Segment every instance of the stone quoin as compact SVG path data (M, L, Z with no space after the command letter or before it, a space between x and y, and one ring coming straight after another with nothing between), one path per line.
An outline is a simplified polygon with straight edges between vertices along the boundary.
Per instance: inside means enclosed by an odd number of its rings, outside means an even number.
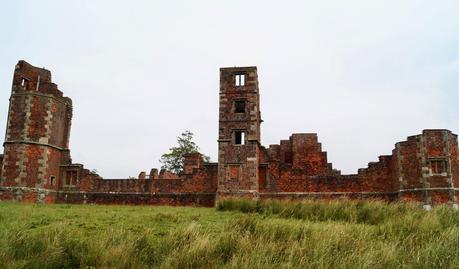
M4 146L4 154L0 156L0 200L14 200L26 202L52 203L149 204L213 206L216 200L228 197L245 197L251 199L303 199L307 198L328 199L346 198L357 199L380 199L388 201L418 201L426 207L447 203L457 208L457 195L455 186L459 186L459 163L457 135L448 130L436 129L423 130L421 134L408 137L406 141L396 143L391 155L380 156L379 161L369 163L368 167L359 169L357 174L343 175L329 163L316 134L308 133L293 134L276 145L262 146L260 136L261 114L257 67L220 68L219 126L218 135L218 163L205 163L200 153L185 155L183 174L175 174L162 170L153 169L148 173L142 171L136 179L103 179L97 174L72 161L69 146L70 131L72 116L72 101L62 93L52 81L51 71L33 66L24 61L19 61L15 68L10 98Z

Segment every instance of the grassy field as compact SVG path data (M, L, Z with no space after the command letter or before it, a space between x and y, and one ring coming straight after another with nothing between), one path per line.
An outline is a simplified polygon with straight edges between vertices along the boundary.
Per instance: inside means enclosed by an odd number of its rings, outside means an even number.
M387 204L379 202L362 202L342 201L322 202L306 201L301 203L268 201L255 202L233 200L221 202L216 208L151 207L135 206L63 205L35 205L0 202L0 268L233 268L459 268L459 213L447 207L438 207L428 212L413 204Z

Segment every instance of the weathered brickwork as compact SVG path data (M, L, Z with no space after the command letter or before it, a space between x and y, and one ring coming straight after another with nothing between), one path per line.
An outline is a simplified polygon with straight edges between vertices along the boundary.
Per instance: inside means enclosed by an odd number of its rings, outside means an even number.
M260 130L261 118L259 106L259 95L257 71L256 67L248 67L238 68L220 68L220 97L219 120L218 157L218 192L221 197L227 194L234 195L238 194L242 196L256 196L259 188L258 183L258 177L260 142Z
M118 193L96 192L91 192L87 193L81 192L59 192L57 195L56 202L63 203L85 204L89 203L104 204L118 204L141 205L161 205L184 206L198 206L213 207L215 203L215 193L171 193L167 194L159 193L136 193L122 192Z
M421 200L426 204L436 204L446 202L457 204L456 188L458 181L458 167L457 135L453 134L447 130L424 130L422 135L408 137L407 141L398 143L393 151L393 155L395 160L394 165L394 172L400 183L400 199L407 200Z
M397 143L391 155L380 156L378 161L369 163L367 168L359 169L357 174L343 175L330 164L316 133L293 134L286 140L266 148L261 145L261 121L259 87L256 67L220 68L220 81L218 155L218 163L205 163L200 153L185 155L183 174L174 174L164 170L151 169L149 173L141 172L136 179L105 179L87 169L81 164L73 163L70 156L69 141L72 112L72 101L61 92L51 80L51 71L35 67L22 60L15 66L4 147L4 154L0 156L0 200L13 200L38 203L83 203L185 205L214 206L215 200L227 197L246 197L252 199L335 199L339 198L396 200L421 202L426 207L446 203L457 207L459 177L458 136L447 130L425 130L419 135L408 137L406 141Z
M57 189L57 185L60 180L60 166L68 162L64 157L68 149L69 133L72 111L72 105L71 100L62 94L51 80L51 74L48 70L34 67L24 61L19 61L15 68L13 79L4 147L4 158L1 171L1 185L6 186L13 186L35 188Z
M151 169L149 176L144 172L140 173L138 178L130 179L103 179L96 174L92 173L80 166L76 166L69 172L72 174L79 174L74 184L68 184L61 188L68 191L101 192L121 193L124 192L147 193L215 193L217 186L216 177L217 179L217 164L205 164L200 154L190 154L185 157L185 165L184 173L180 175L173 174L163 170L159 174L157 169ZM198 161L197 165L189 165L191 158Z
M297 199L310 198L333 199L338 197L383 199L392 201L397 199L418 201L428 205L434 205L440 203L449 203L457 206L456 184L458 172L457 136L446 130L424 130L421 135L409 137L407 141L397 143L392 155L380 156L378 162L369 163L368 168L360 169L356 175L343 175L327 161L327 153L323 152L316 133L294 134L287 140L281 140L278 145L271 145L267 148L260 145L260 114L258 80L255 67L241 68L221 68L220 73L219 168L218 181L218 196L240 196L283 199ZM246 130L256 138L252 144L249 140L245 145L239 145L234 136L236 130ZM248 100L244 113L237 113L237 100ZM240 74L245 74L248 79L241 87ZM249 191L250 195L243 195ZM255 169L250 164L256 165Z

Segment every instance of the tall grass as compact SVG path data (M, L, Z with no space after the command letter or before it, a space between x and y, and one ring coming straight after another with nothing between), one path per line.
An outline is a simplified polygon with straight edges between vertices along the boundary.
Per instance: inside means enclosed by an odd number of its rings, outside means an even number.
M412 204L387 204L380 202L331 201L327 202L306 201L298 202L225 200L218 204L217 209L198 208L106 206L75 206L61 205L41 206L10 203L0 203L0 268L455 268L459 267L459 218L457 212L447 207L439 207L427 212Z
M269 200L224 199L218 202L216 207L218 211L236 211L244 213L257 213L269 216L300 219L314 221L336 221L367 224L374 225L402 218L421 218L426 215L426 211L415 203L389 203L377 200L373 201L343 200L314 200L292 201ZM446 206L440 206L435 208L432 214L438 216L444 225L459 224L459 214L454 210Z

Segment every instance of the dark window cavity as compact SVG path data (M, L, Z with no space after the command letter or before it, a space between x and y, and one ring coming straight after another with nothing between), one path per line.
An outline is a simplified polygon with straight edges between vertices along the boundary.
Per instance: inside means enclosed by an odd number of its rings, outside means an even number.
M245 132L243 131L235 131L235 144L238 145L245 145Z
M245 113L246 107L246 101L244 100L238 100L236 101L235 102L235 113Z

